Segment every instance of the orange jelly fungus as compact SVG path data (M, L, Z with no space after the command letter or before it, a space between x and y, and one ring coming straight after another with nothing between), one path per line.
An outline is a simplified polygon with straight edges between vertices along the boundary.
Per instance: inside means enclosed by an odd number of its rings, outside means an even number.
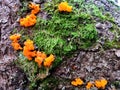
M11 44L14 49L17 50L21 50L22 48L18 42L19 38L20 40L21 35L19 34L16 34L12 35L9 37L12 42Z
M80 85L83 85L84 82L79 78L76 78L75 80L71 82L72 85L76 86Z
M41 67L43 60L47 57L45 53L43 52L37 51L36 55L35 62L37 62L39 67Z
M94 84L92 82L88 82L86 86L86 87L88 90L92 87L94 87Z
M40 8L38 4L30 3L29 6L30 9L32 9L31 14L37 14L40 10Z
M40 57L36 57L35 60L35 62L37 62L39 67L41 67L43 60L44 59Z
M98 88L104 89L107 84L107 80L103 78L104 79L98 80L95 81L95 86Z
M28 60L32 60L32 58L36 56L36 51L34 51L34 48L33 41L28 39L28 41L27 39L24 43L25 46L23 48L23 55L27 57Z
M33 14L29 14L31 15L27 15L25 18L21 18L20 21L20 25L26 27L32 26L36 24L36 16Z
M72 10L72 6L69 6L67 2L61 2L58 6L59 11L71 12Z
M29 39L24 42L25 48L26 49L30 51L30 50L34 50L35 49L34 46L33 41Z
M45 53L43 52L37 51L37 52L36 56L39 57L43 58L44 59L47 57Z
M15 50L21 50L22 48L18 42L14 42L11 44Z
M12 42L18 42L19 38L20 40L21 35L19 34L15 34L13 35L12 35L9 37Z
M46 67L50 67L55 58L54 55L51 54L51 55L44 60L44 66Z

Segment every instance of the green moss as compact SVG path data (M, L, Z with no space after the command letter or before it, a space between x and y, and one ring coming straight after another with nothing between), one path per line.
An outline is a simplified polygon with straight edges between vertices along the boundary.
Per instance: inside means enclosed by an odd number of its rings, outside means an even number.
M27 87L31 90L34 90L32 89L37 88L37 84L35 84L39 81L41 81L49 75L49 69L42 66L40 69L37 64L33 59L32 61L26 60L28 59L24 57L21 51L20 53L17 61L14 62L18 65L19 65L19 67L23 69L23 70L26 74L29 82L29 87Z
M67 79L60 78L50 75L52 76L50 76L45 79L40 83L39 82L39 87L37 87L41 90L59 90L59 88L60 90L59 85L70 84L71 80Z
M42 84L41 82L39 86L41 86L37 88L42 88L42 90L52 90L57 87L60 81L59 79L52 76L49 76L51 77L48 77L44 80L43 80Z
M107 40L104 45L104 47L103 45L104 49L108 49L115 48L120 48L120 42L114 41L116 40L110 41Z
M65 55L73 51L78 49L79 48L86 48L91 46L93 42L95 42L97 39L97 32L95 27L94 22L89 14L82 13L84 14L80 15L82 14L74 14L74 12L69 14L70 13L63 13L55 12L51 19L43 20L39 18L37 23L35 27L35 31L36 31L33 39L36 45L40 50L44 51L48 54L52 53L56 55L56 60L57 62L57 58L61 57L61 58ZM83 45L84 44L86 45ZM79 47L80 46L82 47Z
M120 34L120 28L118 27L119 26L113 23L111 24L113 25L110 29L111 32L114 33L114 40L111 41L107 40L104 45L105 50L107 47L107 49L114 48L120 48L120 44L119 40Z
M114 81L113 80L112 85L115 86L116 89L119 89L120 87L120 81L116 81L118 80Z
M18 15L22 16L25 15L26 11L30 10L28 8L28 1L30 0L22 0L20 1L22 6L21 5L19 12L18 10Z

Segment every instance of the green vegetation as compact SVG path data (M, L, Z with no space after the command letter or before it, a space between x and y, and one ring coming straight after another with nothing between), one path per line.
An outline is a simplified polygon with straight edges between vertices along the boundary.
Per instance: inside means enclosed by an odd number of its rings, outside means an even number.
M120 37L120 28L114 23L111 24L113 25L110 29L111 32L114 33L114 39L112 40L106 40L103 47L105 49L118 48L120 48L120 41L119 43Z
M18 11L18 15L22 16L25 15L25 14L28 9L27 4L28 6L28 1L26 0L22 1L21 0L21 5L23 5L19 8L22 8Z
M112 85L116 87L116 89L119 89L120 87L120 81L115 80L117 81L112 82Z
M53 90L53 88L57 88L55 87L59 85L59 82L61 82L59 79L51 76L51 77L46 78L42 83L41 82L38 88L42 88L43 89L44 87L44 90Z
M25 58L22 53L21 51L18 58L19 59L15 62L17 65L21 65L19 67L23 69L24 71L25 72L26 72L27 77L30 83L29 84L29 89L32 90L35 88L37 88L37 83L36 85L37 81L41 81L49 75L49 69L48 69L44 67L38 68L37 62L36 64L34 61L30 61Z
M97 31L94 24L95 24L95 22L92 17L89 13L86 13L82 12L78 13L78 10L72 10L74 11L70 13L62 12L57 11L59 10L53 9L52 8L52 13L48 11L50 10L51 7L49 7L49 8L45 9L50 16L50 17L46 19L38 18L37 24L35 25L34 30L34 37L33 39L36 45L40 50L44 51L48 54L52 53L56 55L56 62L55 67L58 62L58 65L60 61L61 62L63 56L69 56L70 52L72 52L81 48L85 48L84 49L89 47L98 39L97 32ZM49 2L49 6L52 5L53 2ZM56 6L55 8L57 8ZM54 67L54 65L52 66Z
M103 45L104 49L105 49L118 48L120 48L120 42L113 40L111 41L107 40L104 45L104 47Z

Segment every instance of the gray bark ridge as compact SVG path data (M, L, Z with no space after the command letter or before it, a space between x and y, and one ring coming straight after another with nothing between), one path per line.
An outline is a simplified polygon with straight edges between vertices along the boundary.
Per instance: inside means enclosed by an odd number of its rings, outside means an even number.
M18 19L17 13L19 10L20 5L20 1L18 0L0 0L0 90L14 90L18 89L21 90L25 90L23 88L24 84L28 81L26 81L27 79L23 71L14 65L16 64L12 63L14 62L12 61L16 59L14 50L12 48L10 44L12 42L9 39L10 34L14 29L17 25L18 24L17 21L17 17Z

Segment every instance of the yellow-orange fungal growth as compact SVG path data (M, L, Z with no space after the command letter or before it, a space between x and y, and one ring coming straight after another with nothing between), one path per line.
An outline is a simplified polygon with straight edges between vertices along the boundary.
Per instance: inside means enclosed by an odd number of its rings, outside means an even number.
M25 17L26 18L21 18L19 21L21 26L28 27L35 25L37 20L36 19L35 13L36 15L40 10L40 8L38 4L30 3L29 6L30 9L32 9L30 14Z
M39 57L43 58L44 59L48 56L43 52L37 51L37 52L36 56Z
M76 78L75 80L70 83L74 86L76 86L83 85L84 83L80 78Z
M103 89L104 89L107 84L107 80L103 78L104 79L98 80L95 81L95 86L100 89L100 88Z
M29 14L31 15L27 15L25 18L21 18L20 21L20 25L26 27L32 26L36 24L36 16L33 14Z
M35 48L32 40L28 39L24 42L24 44L26 48L24 49L31 51L29 50L34 50Z
M35 58L36 55L36 51L29 51L23 50L23 54L28 60L32 60L34 56ZM24 49L24 48L23 47L23 49Z
M25 46L23 48L23 55L27 57L28 60L32 60L32 58L36 56L36 51L34 49L33 41L29 39L25 41L24 44Z
M22 48L19 43L18 43L21 36L20 34L16 34L12 35L9 37L12 42L11 45L15 50L22 50Z
M67 2L61 2L58 6L59 11L72 12L72 6L69 6Z
M31 14L37 14L40 10L40 6L38 4L30 3L29 6L30 9L32 9L31 12Z
M35 60L36 63L37 61L38 66L41 67L43 60L43 58L41 57L36 57Z
M47 57L45 53L43 52L37 51L36 55L35 62L37 62L39 67L41 67L43 60Z
M86 87L88 90L92 87L94 87L94 83L90 82L88 82L86 86Z
M13 35L12 35L9 37L12 42L18 42L19 38L20 40L21 34L15 34Z
M44 60L44 66L46 67L50 67L52 65L52 61L53 62L55 58L54 55L51 54L51 55Z
M11 44L15 50L22 50L22 48L18 42L15 42L11 43Z

